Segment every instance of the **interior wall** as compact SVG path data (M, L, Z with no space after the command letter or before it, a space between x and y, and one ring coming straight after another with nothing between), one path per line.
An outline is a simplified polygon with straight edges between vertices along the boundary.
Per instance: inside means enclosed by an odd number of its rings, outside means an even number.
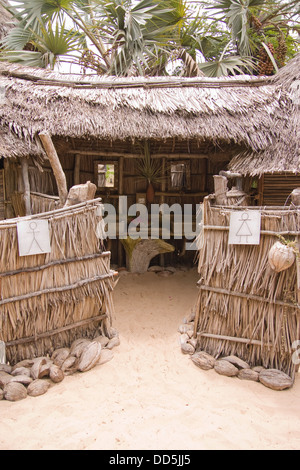
M183 204L192 204L196 212L196 205L202 202L204 196L213 191L213 176L221 169L225 169L233 150L227 146L226 150L222 150L207 142L181 141L174 139L167 139L161 142L155 141L150 142L151 153L162 167L164 161L167 177L164 183L156 183L154 203L159 204L165 203L170 206L175 203ZM62 139L54 136L53 141L66 177L68 189L75 184L84 183L88 181L96 182L94 169L96 161L114 161L120 165L122 160L121 178L123 182L115 189L97 190L96 196L102 197L103 201L114 205L117 210L119 194L126 195L128 199L128 207L137 202L138 195L145 196L147 185L146 180L139 177L138 164L142 156L141 143L133 140L112 142L108 141L101 141ZM31 161L29 165L29 178L31 191L44 194L53 195L58 194L54 176L49 161L45 161L42 172ZM172 189L169 184L170 180L169 168L171 160L187 162L189 166L190 183L189 187L182 190ZM194 252L184 252L182 240L173 240L169 240L175 247L175 253L164 255L164 262L168 264L177 263L192 262L195 254ZM10 202L6 205L12 208L11 199L14 191L22 191L22 179L20 173L20 164L16 162L9 162L9 189L6 194ZM112 262L118 264L126 262L124 250L118 240L112 240ZM16 216L10 211L8 217ZM157 159L158 154L165 156ZM163 257L159 257L160 264ZM156 264L158 259L153 259Z

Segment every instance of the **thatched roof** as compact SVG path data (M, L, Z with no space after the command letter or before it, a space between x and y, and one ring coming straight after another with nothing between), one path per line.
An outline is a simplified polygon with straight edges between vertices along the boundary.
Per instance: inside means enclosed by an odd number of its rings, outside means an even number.
M45 155L45 154L39 142L32 141L31 139L26 139L26 140L18 138L16 134L12 132L6 127L2 127L0 130L0 156L5 158L26 157L30 155L34 157L40 157Z
M230 169L234 171L239 171L244 174L259 175L263 173L284 172L300 173L300 54L299 54L276 74L271 80L274 86L283 99L282 102L286 115L285 121L281 123L279 116L275 114L272 118L274 122L274 126L278 125L279 131L278 135L273 140L271 145L257 152L253 152L252 149L247 149L239 154L230 161Z
M283 134L290 133L291 117L295 104L292 99L293 84L299 73L300 54L273 78L242 76L223 79L193 78L119 78L60 74L44 70L22 67L10 64L0 63L0 90L2 94L0 109L0 125L5 126L21 138L25 137L33 139L40 131L47 131L54 136L104 140L149 139L165 140L169 138L210 142L217 146L225 144L236 144L246 150L235 162L242 172L246 171L242 161L247 161L247 155L251 155L251 160L261 155L279 142Z

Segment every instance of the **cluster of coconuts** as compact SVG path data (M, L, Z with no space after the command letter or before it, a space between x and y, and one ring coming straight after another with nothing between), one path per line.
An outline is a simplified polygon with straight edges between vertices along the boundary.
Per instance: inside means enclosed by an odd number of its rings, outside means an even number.
M257 366L251 367L248 363L236 356L232 355L224 357L216 358L204 351L197 350L197 341L194 337L194 325L195 313L191 311L191 314L184 319L182 324L177 328L180 335L181 352L190 356L193 363L200 368L204 370L214 369L218 374L230 377L237 377L242 380L246 380L258 382L274 390L283 390L292 387L293 383L292 378L283 372L277 369L268 369L262 366Z
M229 377L236 377L242 380L246 380L258 382L271 389L279 391L292 387L293 381L291 377L285 373L277 369L271 368L265 368L262 366L256 366L252 367L246 362L234 355L232 355L216 359L211 355L204 351L199 351L191 355L191 360L195 365L204 370L208 370L212 369L219 374Z
M110 338L103 335L97 337L93 339L80 338L72 342L71 347L62 347L54 350L51 356L45 356L31 359L27 359L20 361L14 365L4 364L0 364L0 400L3 399L10 401L18 401L30 396L35 397L45 394L53 383L59 383L67 376L79 372L85 372L90 370L97 365L103 364L109 361L113 358L113 354L112 349L120 344L119 337L117 333Z

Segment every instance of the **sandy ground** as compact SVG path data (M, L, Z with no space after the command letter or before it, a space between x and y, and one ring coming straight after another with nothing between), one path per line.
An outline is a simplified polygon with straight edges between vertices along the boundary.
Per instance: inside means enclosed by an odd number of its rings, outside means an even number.
M177 328L187 314L191 311L197 296L197 271L193 269L186 272L178 272L167 278L160 277L153 273L121 275L114 293L115 311L114 326L118 329L121 343L114 351L114 359L87 372L67 377L59 384L53 385L45 395L13 403L4 400L0 401L0 450L8 450L206 450L223 449L227 450L250 449L300 449L300 382L298 374L293 388L280 392L270 390L261 384L218 375L215 371L203 371L193 364L189 356L181 353Z

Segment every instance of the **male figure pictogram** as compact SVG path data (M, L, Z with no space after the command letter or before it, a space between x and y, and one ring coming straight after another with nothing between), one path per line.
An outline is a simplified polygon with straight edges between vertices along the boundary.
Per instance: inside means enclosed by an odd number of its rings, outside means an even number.
M37 229L38 225L35 221L31 221L29 224L30 231L26 232L32 234L32 240L31 242L28 250L28 254L30 253L34 245L38 245L37 246L41 253L43 253L43 250L38 242L38 241L36 238L36 234L41 232L38 230Z

